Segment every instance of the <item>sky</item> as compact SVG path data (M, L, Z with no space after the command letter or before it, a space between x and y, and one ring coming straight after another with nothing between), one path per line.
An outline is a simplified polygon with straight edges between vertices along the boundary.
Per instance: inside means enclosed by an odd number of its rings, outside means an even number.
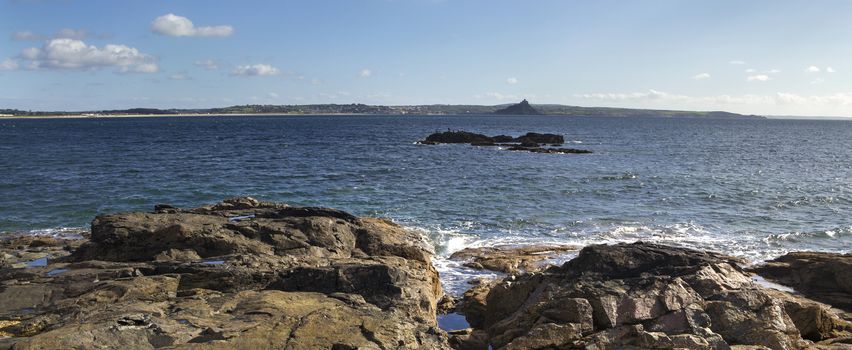
M374 0L248 1L182 0L132 1L100 0L0 0L0 108L72 111L142 107L161 108L206 108L245 104L361 103L395 105L426 104L504 104L527 98L532 104L554 103L571 105L694 110L719 110L762 115L852 116L852 0L798 1L771 0L605 0L583 1L555 0L518 1L498 0Z

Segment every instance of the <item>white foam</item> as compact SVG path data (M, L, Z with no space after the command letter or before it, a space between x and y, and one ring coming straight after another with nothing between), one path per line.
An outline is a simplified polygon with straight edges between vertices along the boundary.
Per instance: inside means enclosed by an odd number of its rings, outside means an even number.
M88 228L78 227L57 227L59 228L39 229L31 230L24 232L11 232L10 234L26 235L41 236L47 236L56 238L77 239L82 238L84 233L88 232Z

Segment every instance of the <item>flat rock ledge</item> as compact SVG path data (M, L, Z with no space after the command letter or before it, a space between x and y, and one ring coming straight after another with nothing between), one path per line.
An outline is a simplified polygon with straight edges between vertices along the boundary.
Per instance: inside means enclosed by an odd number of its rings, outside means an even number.
M458 349L620 349L852 349L852 325L838 310L800 296L765 287L754 282L752 276L741 268L739 260L718 254L639 242L633 244L593 245L583 248L577 257L560 266L477 285L466 293L455 310L465 316L472 328L450 332L452 346Z
M488 270L510 274L517 274L527 272L536 272L551 266L556 262L568 260L564 257L569 257L578 251L581 247L570 245L539 244L535 245L502 245L486 247L471 247L460 250L451 254L450 259L460 261L464 261L464 265L471 268Z
M213 205L187 210L159 204L152 213L135 212L100 216L93 221L90 238L81 240L17 237L4 240L0 246L0 349L151 349L156 348L231 349L449 349L446 333L436 327L436 303L442 294L437 272L431 262L432 252L420 236L386 220L353 216L345 212L323 208L297 207L239 197Z
M464 131L457 131L449 130L445 132L437 132L430 135L417 143L422 144L430 145L445 144L470 144L476 146L507 146L507 149L513 151L524 151L536 153L567 154L582 154L593 153L589 150L555 147L564 144L564 138L562 135L530 132L524 135L518 137L514 137L506 135L490 136Z

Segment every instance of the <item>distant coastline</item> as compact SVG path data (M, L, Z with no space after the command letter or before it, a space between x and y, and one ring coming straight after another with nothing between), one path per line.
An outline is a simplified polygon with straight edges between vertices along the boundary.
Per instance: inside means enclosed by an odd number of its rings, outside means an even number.
M130 117L164 117L237 116L277 115L297 116L336 115L508 115L507 111L519 110L518 115L540 115L590 117L668 117L691 118L736 119L761 119L766 117L755 115L746 115L721 111L694 111L660 110L600 107L586 107L550 104L529 105L525 100L520 103L491 106L477 105L416 105L394 106L355 104L276 105L242 105L220 108L198 109L169 109L137 108L118 110L96 110L71 112L65 111L25 111L13 109L0 109L0 119L41 118L107 118Z

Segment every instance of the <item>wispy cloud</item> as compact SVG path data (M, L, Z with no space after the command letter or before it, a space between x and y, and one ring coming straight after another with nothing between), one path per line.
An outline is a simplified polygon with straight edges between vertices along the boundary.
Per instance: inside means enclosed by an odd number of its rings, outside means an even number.
M170 13L156 18L152 23L151 28L153 32L163 35L179 37L183 36L190 37L226 37L232 35L233 31L233 27L229 25L209 26L204 26L196 27L190 19Z
M62 28L55 33L50 35L43 35L28 30L13 32L10 38L15 41L38 41L50 39L59 39L63 38L79 40L84 40L90 38L104 39L109 37L109 35L103 34L92 34L89 30L80 28Z
M0 63L0 71L7 70L15 70L19 68L18 62L10 58L8 58L1 62Z
M19 41L37 41L42 39L41 36L31 31L17 31L12 33L11 38L12 40Z
M747 77L746 80L750 82L765 82L771 80L771 78L767 75L763 74L760 74L756 75L752 75Z
M252 65L244 65L238 66L233 70L231 74L235 76L271 76L281 74L279 69L267 64L254 64Z
M831 67L827 67L826 70L827 73L835 73L836 71L835 69Z
M176 80L181 81L188 80L192 80L192 78L185 72L180 72L170 75L169 78L171 80Z
M762 95L749 94L743 95L689 96L688 95L674 94L656 90L649 90L644 92L618 93L589 93L572 95L576 99L595 101L606 105L643 104L648 104L663 108L669 108L673 106L694 109L704 106L714 106L719 109L732 108L755 110L776 110L782 113L790 113L796 111L802 111L799 113L819 113L813 111L822 111L826 113L835 113L852 105L852 92L823 95L807 95L785 92L778 92L774 94Z
M710 77L712 76L708 73L700 73L693 76L692 79L697 80L704 80L712 78Z
M142 53L138 49L123 45L108 44L102 47L87 44L80 40L62 38L49 40L40 48L33 47L25 49L21 52L20 57L31 62L27 68L34 69L95 70L105 68L115 68L117 72L124 73L132 72L145 73L153 73L158 71L157 60L154 56Z
M813 65L806 68L805 71L809 73L817 73L821 71L822 70L818 67Z
M518 83L518 79L514 77L510 77L506 79L506 82L511 85L514 85Z
M210 59L207 59L203 60L196 60L194 63L195 66L208 70L214 70L218 68L218 63L214 60Z
M364 78L368 78L372 76L373 72L369 69L365 69L367 68L360 70L359 75L359 77Z

